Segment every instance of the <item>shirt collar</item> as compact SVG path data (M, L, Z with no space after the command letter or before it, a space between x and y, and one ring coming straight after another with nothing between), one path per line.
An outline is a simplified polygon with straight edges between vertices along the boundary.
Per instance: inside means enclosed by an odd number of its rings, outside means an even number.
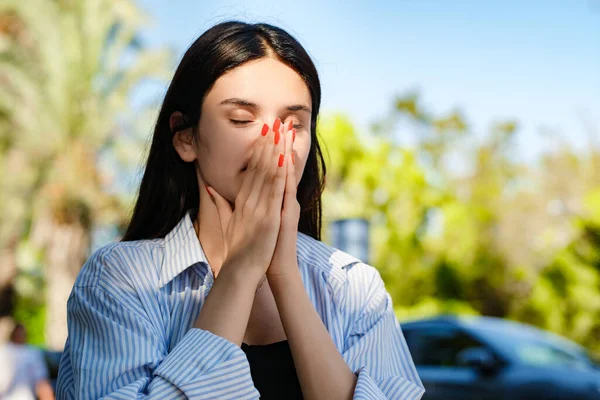
M346 268L357 263L361 262L359 259L302 233L298 233L298 239L297 244L298 250L299 266L309 265L313 268L319 268L325 275L334 292L336 292L342 288L346 282L347 274Z
M160 288L168 283L187 268L198 263L204 263L208 266L208 261L196 234L192 220L197 215L197 209L187 210L185 215L177 225L165 237L164 247L165 255L164 261L160 273Z
M192 222L199 210L191 208L172 231L166 235L164 244L165 254L164 262L160 274L160 288L164 286L189 267L198 263L204 263L208 271L208 261L197 236ZM331 278L330 283L335 291L342 287L347 276L344 268L361 261L346 253L331 247L322 242L302 233L298 233L298 246L299 268L303 267L305 263L324 269L325 273Z

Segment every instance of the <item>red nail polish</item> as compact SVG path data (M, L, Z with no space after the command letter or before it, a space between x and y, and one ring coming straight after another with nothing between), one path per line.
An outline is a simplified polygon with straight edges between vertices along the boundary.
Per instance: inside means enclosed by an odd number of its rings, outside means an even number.
M290 121L288 126L288 130L291 130L293 127L293 121Z
M284 162L284 155L282 154L280 154L278 164L279 167L282 167Z
M210 191L209 190L207 185L204 185L206 190L209 195L211 195Z
M274 143L277 144L278 144L278 143L280 139L280 135L279 131L276 131L275 134L274 139Z
M266 136L269 130L269 126L266 124L264 124L262 128L261 134L262 136Z
M281 125L281 120L278 118L277 118L274 123L273 128L273 129L276 133L279 129Z
M291 154L292 162L295 166L295 158L294 153Z
M296 132L296 130L294 129L292 130L293 142L295 142Z

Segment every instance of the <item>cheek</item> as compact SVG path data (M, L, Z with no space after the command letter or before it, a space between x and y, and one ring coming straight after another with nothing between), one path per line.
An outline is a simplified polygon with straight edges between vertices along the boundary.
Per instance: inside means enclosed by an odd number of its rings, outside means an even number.
M252 146L252 138L248 135L242 134L239 130L220 124L215 124L209 129L204 129L200 147L201 154L205 159L205 165L210 169L218 170L220 175L224 174L228 175L238 171L246 157L248 151Z
M310 148L311 143L310 140L302 140L295 143L294 148L296 159L296 176L299 183L305 168Z
M302 164L303 166L309 154L311 143L310 136L307 135L306 137L301 137L299 141L298 139L294 145L294 149L296 153L296 156L302 160Z

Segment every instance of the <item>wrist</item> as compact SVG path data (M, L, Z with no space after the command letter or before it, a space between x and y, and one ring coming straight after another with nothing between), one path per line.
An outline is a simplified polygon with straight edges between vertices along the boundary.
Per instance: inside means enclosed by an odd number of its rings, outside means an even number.
M297 284L298 282L303 285L301 275L298 267L294 268L290 268L288 271L279 273L272 273L268 271L266 275L269 281L269 285L274 291L281 287L284 287L291 284Z
M233 262L225 262L222 267L219 273L219 279L223 278L223 279L239 285L256 288L264 276L262 272L257 269L247 268L239 263Z

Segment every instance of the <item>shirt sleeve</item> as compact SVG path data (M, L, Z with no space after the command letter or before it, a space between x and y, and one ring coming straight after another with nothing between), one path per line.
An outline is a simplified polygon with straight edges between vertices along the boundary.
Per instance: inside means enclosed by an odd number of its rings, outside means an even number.
M39 383L40 381L48 378L48 370L44 358L42 351L38 348L30 347L29 349L30 353L30 357L29 372L31 379L31 381L35 384Z
M194 328L190 329L176 346L168 352L165 338L143 313L131 310L143 309L140 304L133 307L117 299L110 293L96 286L74 288L68 302L68 325L69 335L59 374L57 393L57 399L176 399L191 398L214 399L259 399L259 394L253 384L247 359L241 348L229 341L208 331Z
M388 399L416 400L421 398L425 391L417 372L400 326L393 309L391 297L387 291L379 273L374 267L359 262L349 270L349 278L344 298L344 306L349 315L354 315L349 322L350 329L342 355L347 364L358 377L353 399L383 400Z

